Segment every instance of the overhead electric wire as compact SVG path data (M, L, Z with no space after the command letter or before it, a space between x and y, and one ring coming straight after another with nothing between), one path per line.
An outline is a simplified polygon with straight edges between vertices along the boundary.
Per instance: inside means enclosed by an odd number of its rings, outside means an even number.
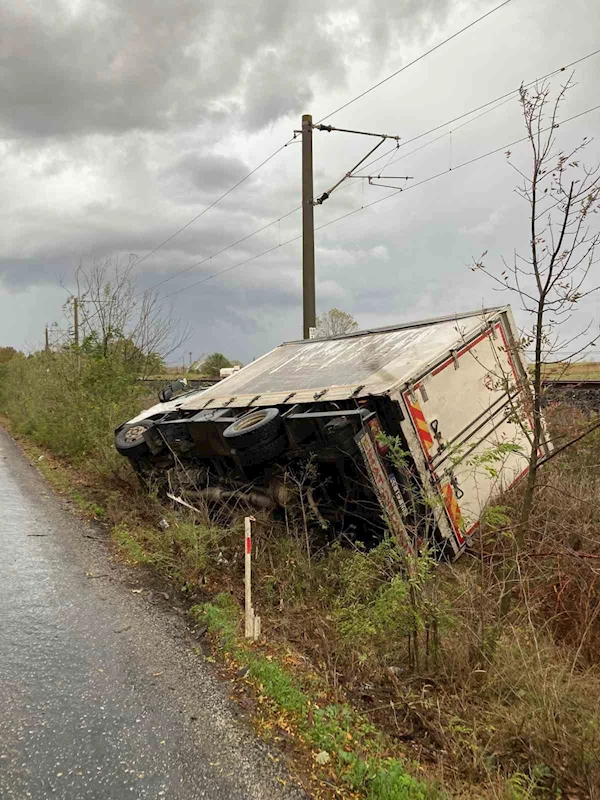
M293 238L272 247L238 263L211 275L205 277L189 285L175 291L165 296L165 300L182 292L193 288L207 281L220 276L228 272L240 267L253 261L260 257L265 255L302 238L302 233Z
M366 164L362 169L364 170L386 156L390 157L386 167L431 145L448 135L446 132L415 149L394 159L391 158L398 149L465 118L485 108L482 113L465 121L462 125L452 129L454 132L479 119L486 114L496 110L501 107L519 91L518 87L479 106L408 140L392 148L381 156ZM221 250L175 273L148 288L154 289L205 263L272 226L301 209L300 205L280 217L275 219ZM524 85L525 88L570 68L600 53L600 48L568 64L553 70L540 77L533 79Z
M511 2L511 0L506 0L459 30L422 54L380 81L320 119L316 124L320 124L325 120L341 111L387 82L440 48L477 24Z
M477 107L408 140L392 148L381 156L374 159L361 169L365 169L387 156L391 157L385 167L402 159L431 145L447 136L448 131L403 155L393 160L392 155L399 149L426 136L474 114L478 111L485 109L482 113L465 121L462 125L456 127L451 130L456 131L477 120L486 114L496 110L501 107L513 97L520 89L517 88L503 94ZM179 271L150 287L152 289L170 281L221 254L272 226L301 209L301 204L284 215L259 228L237 241L217 252ZM522 86L526 88L536 83L568 69L600 53L600 48L568 64L553 70L540 77L535 78Z
M236 189L294 141L294 137L281 146L215 200L207 206L198 214L160 243L136 262L136 267L154 254L184 231ZM399 69L389 76L360 94L323 118L316 125L332 116L396 76L461 34L512 1L513 0L505 0L501 4L486 13L432 48Z
M512 98L512 96L519 92L521 86L495 98L454 118L432 128L427 131L400 143L399 147L402 148L424 137L436 132L477 112L499 103L498 105L488 111L492 111L504 104L499 101ZM555 75L579 64L594 56L600 54L600 48L570 63L555 69L522 85L523 88L528 88L536 83L547 79ZM394 147L374 159L362 168L365 169L382 159L387 155L394 152L399 148ZM447 131L442 136L438 137L427 144L437 141L447 135ZM473 121L484 115L482 113L468 122ZM457 130L460 128L456 128L452 130Z
M135 263L136 268L184 231L236 189L289 145L294 141L295 136L282 145L225 192L185 224L139 259ZM510 0L505 1L484 14L396 71L384 79L328 114L315 124L319 124L393 78L455 38L512 1ZM214 257L214 255L195 264L155 285L161 285L176 277ZM215 255L217 255L266 229L267 225L226 248ZM272 225L280 220L273 221Z
M143 290L145 292L156 288L182 275L220 255L232 248L238 245L278 223L300 210L302 206L297 207L270 222L217 252L194 263L174 274L154 284L147 289Z
M292 138L281 146L221 195L199 213L157 246L135 262L134 268L136 268L147 259L189 227L196 221L230 194L295 140ZM244 241L264 229L295 212L292 211L262 228L221 250L217 255ZM208 260L215 256L211 256L206 259L195 264L155 285L158 286L179 275ZM99 315L97 311L87 319L87 322ZM63 334L54 345L60 344L61 340L65 338L67 334Z
M502 106L505 100L510 99L519 89L515 89L500 96L408 140L399 146L405 146L429 134L437 131L482 109L488 109L481 114L468 120L464 124L452 130L457 130L475 121L485 114ZM300 205L289 212L263 226L217 252L187 267L144 290L148 291L162 285L211 260L217 256L260 233L301 209ZM318 230L355 213L363 208L367 208L389 198L441 176L450 171L454 171L473 162L499 151L495 150L462 164L456 165L453 169L442 172L387 195L316 228ZM297 240L302 237L297 236L212 275L207 276L186 288L192 288L199 284L212 279L253 261L260 257ZM564 66L550 72L525 84L526 87L566 70L600 53L600 48ZM448 134L444 133L440 136L409 152L388 163L394 163L436 142ZM395 147L380 157L382 158L395 152L399 149ZM367 168L380 159L378 157L364 166ZM165 296L168 298L183 291L182 289ZM278 153L280 149L263 162L264 164ZM63 334L55 344L59 344L61 339L66 338L67 334ZM590 113L596 108L592 108L582 114ZM572 117L564 121L569 122L577 117ZM490 108L495 102L500 104ZM90 319L98 314L91 314ZM260 169L260 164L254 171ZM505 147L514 146L514 143ZM525 140L521 139L516 144Z
M365 209L376 205L447 174L455 172L459 169L477 162L492 155L496 154L516 145L528 141L529 136L526 136L461 163L451 168L428 177L403 189L399 189L320 225L315 228L315 232L347 218ZM216 273L206 276L200 280L179 289L165 296L168 298L193 288L212 279L238 268L278 249L301 239L302 233L283 242ZM600 109L600 104L563 120L560 126ZM551 128L541 130L542 134Z
M180 228L141 258L134 263L136 267L147 259L185 230L201 217L225 198L270 161L290 144L293 142L293 137L276 150L226 191Z
M224 199L289 145L294 141L294 137L286 142L265 159L219 197L205 208L187 223L180 228L137 261L135 265L136 267L193 224L198 219ZM477 19L423 54L398 70L372 87L341 106L337 109L321 119L318 124L332 116L388 81L442 46L504 6L508 4L511 0L505 0L505 1ZM237 241L217 252L157 283L149 287L149 289L155 288L181 275L221 254L263 231L301 209L301 205L289 212L254 231ZM418 135L400 144L400 147L404 147L413 142L464 118L515 94L519 89L515 89L481 105L425 132ZM543 80L582 62L600 53L599 49L564 66L556 69L539 78L530 81L525 87L529 86L539 80ZM395 147L368 163L365 168L395 152L399 148ZM271 252L279 247L297 240L298 237L280 244L275 247L263 252L262 255ZM409 188L413 188L431 179L431 177L401 190L406 192ZM440 137L426 143L423 147L426 147L447 135L447 132ZM385 197L373 202L363 207L367 207L388 198L391 195L386 195ZM231 270L234 266L206 279L210 279ZM479 118L482 114L464 123L469 124ZM417 148L406 156L411 154L423 148ZM401 158L398 158L388 163L393 163ZM459 165L453 169L457 169L464 165ZM241 266L245 261L235 266ZM253 260L257 257L252 257L249 261ZM90 319L98 314L91 315ZM501 106L496 106L493 110ZM325 223L324 227L330 223ZM341 217L337 219L342 219L345 217ZM173 295L167 295L168 298ZM398 192L394 192L392 196Z
M298 234L297 236L280 243L270 248L211 275L206 276L198 281L164 296L164 300L172 297L188 289L193 288L207 281L217 277L253 261L260 257L289 244L290 244L302 238L302 234ZM355 181L346 185L346 189L358 182ZM289 212L288 216L293 212ZM318 226L315 230L319 230ZM295 211L299 210L298 207Z
M386 169L393 164L410 156L445 138L450 134L481 118L483 116L491 112L496 110L509 102L513 98L508 98L499 103L498 105L488 109L475 117L465 122L448 132L442 134L412 150L402 154L393 159L393 155L396 150L389 151L390 159L382 169L378 175L369 175L354 174L351 176L360 179L364 179L368 177L375 179L390 177L380 174ZM376 160L366 164L362 169L366 169L374 164Z
M455 172L459 169L477 162L492 155L529 140L528 135L519 139L461 163L448 169L435 174L404 188L400 188L364 206L364 208L368 208L400 194L427 183L446 174ZM560 126L600 109L600 104L577 114L572 116L560 122ZM339 217L315 229L317 230L328 225L346 218L363 209L363 206ZM540 131L542 133L550 130L550 126Z

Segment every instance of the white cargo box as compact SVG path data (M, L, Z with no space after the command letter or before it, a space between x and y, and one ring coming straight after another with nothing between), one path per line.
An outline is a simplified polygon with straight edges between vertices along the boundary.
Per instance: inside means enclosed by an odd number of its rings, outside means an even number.
M181 410L230 407L281 406L323 401L362 400L385 395L397 405L402 431L428 497L440 531L458 554L479 523L482 510L492 497L513 484L527 472L531 428L527 414L530 394L527 370L516 345L517 335L509 306L328 338L285 343L201 394L181 403ZM544 440L541 450L548 453L549 444Z

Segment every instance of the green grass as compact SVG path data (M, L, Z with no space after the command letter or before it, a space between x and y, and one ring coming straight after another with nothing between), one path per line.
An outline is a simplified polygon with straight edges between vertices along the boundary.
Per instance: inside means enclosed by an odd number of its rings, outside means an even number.
M194 606L190 612L195 620L205 624L220 648L238 663L249 666L248 676L262 696L266 696L274 706L277 714L284 713L291 719L300 737L315 755L315 769L318 773L319 756L323 762L320 769L331 778L331 770L339 786L345 786L366 800L442 800L445 796L438 787L409 775L403 762L388 755L389 744L384 736L363 716L346 704L322 704L322 699L311 689L301 685L296 677L272 655L267 656L248 645L241 637L241 609L230 595L222 593L215 597L213 602Z
M215 597L213 602L194 606L190 610L191 615L198 621L205 622L209 631L224 650L231 651L235 650L238 624L238 610L231 596L225 593L221 593Z
M97 519L101 519L106 516L106 509L102 506L95 502L89 500L80 492L75 490L70 492L71 497L80 510L92 515Z
M368 800L432 800L440 795L430 788L407 775L402 764L394 759L390 759L379 766L375 775L371 780L367 796Z
M261 656L250 654L248 660L251 675L261 686L264 692L282 709L288 712L304 714L307 710L308 698L296 684L292 678L280 665Z
M156 554L150 552L131 531L126 525L116 525L112 531L112 538L119 548L126 561L134 564L151 565L157 565L158 561Z

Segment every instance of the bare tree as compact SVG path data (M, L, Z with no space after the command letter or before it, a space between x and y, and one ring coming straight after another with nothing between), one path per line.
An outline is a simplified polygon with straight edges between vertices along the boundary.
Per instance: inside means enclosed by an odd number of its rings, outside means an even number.
M317 334L317 338L321 338L341 335L358 330L358 324L353 317L349 314L336 308L333 308L328 311L318 316L316 322Z
M515 254L511 263L503 260L504 268L499 276L484 265L482 257L472 268L486 273L505 290L516 294L533 322L523 332L518 347L523 350L533 349L533 375L531 391L529 468L516 538L517 547L522 546L530 518L537 481L543 432L542 404L544 363L560 358L567 348L576 347L571 359L581 357L598 336L589 337L590 324L574 332L565 333L564 323L570 319L582 299L600 287L588 287L587 280L596 259L596 249L600 239L597 221L591 218L597 212L600 195L599 167L588 169L579 161L579 155L589 142L588 137L568 152L558 148L559 111L566 94L573 85L570 78L553 100L549 82L520 90L520 99L531 155L531 172L521 171L511 160L511 151L505 153L509 162L523 180L516 193L527 203L529 222L529 249L526 255Z
M76 271L77 292L80 306L81 330L85 341L94 343L104 357L118 349L125 361L137 361L143 371L145 363L151 371L157 358L164 359L182 346L189 337L191 331L187 325L183 327L171 308L166 308L158 293L152 290L138 291L133 275L136 259L132 256L124 267L115 257L95 261L89 266L81 263Z

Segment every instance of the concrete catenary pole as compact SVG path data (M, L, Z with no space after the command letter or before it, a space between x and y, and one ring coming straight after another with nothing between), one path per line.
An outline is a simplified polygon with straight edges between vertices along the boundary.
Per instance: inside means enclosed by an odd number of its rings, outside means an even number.
M302 213L303 247L303 337L306 339L310 338L312 328L316 326L315 266L313 183L312 116L308 114L302 116Z

